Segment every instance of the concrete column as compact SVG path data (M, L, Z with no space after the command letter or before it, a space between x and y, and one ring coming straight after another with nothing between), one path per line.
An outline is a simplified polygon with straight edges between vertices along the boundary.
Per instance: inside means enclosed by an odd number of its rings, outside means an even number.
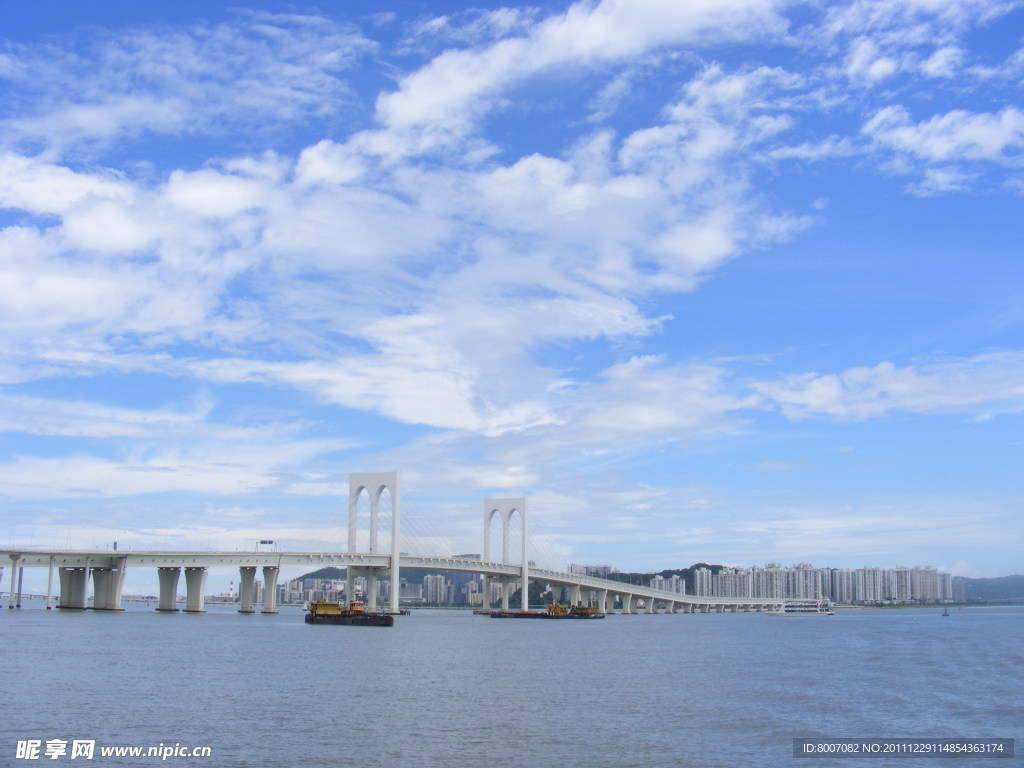
M97 610L107 610L118 611L123 610L121 603L122 590L126 569L126 557L115 558L113 568L93 568L94 594L93 608Z
M521 592L522 596L521 605L522 610L529 610L529 571L528 548L528 518L525 500L519 512L522 525L522 532L521 553L522 563Z
M656 614L656 603L653 598L649 598L645 599L646 607L646 613L651 614Z
M490 577L484 574L482 584L482 609L490 609Z
M262 611L263 614L274 614L278 613L276 606L276 587L280 569L276 566L264 566L262 570L263 574L264 588L264 605Z
M633 595L630 593L623 593L622 598L622 614L631 614L634 612L633 607Z
M502 606L502 610L509 610L509 601L512 590L512 580L508 577L503 577Z
M186 603L185 612L205 612L204 603L204 594L205 582L207 574L207 568L203 567L185 567L186 591Z
M716 612L720 613L724 613L725 609L724 605L720 604L716 606Z
M254 599L256 566L241 566L239 569L240 573L239 590L239 612L251 614L255 612L253 607Z
M120 598L113 583L116 579L116 571L109 568L93 568L91 575L93 582L93 592L94 598L92 608L96 610L119 610L109 606Z
M18 572L17 597L16 602L16 607L21 608L23 589L23 585L24 567L19 565Z
M608 591L607 589L603 589L598 591L598 601L597 603L599 611L603 612L607 612Z
M351 604L355 598L355 579L358 575L356 567L351 566L346 567L346 586L345 590L347 603Z
M575 584L570 587L569 592L570 594L569 601L572 606L580 605L582 599L581 588L578 584Z
M60 595L58 608L85 610L88 605L88 568L61 568L59 572L60 588Z
M46 610L52 610L52 593L53 581L54 557L52 554L49 558L47 591L45 604Z
M181 567L158 567L158 576L160 592L157 611L177 611L177 594L178 584L181 572Z
M397 614L400 608L400 503L399 476L396 471L393 485L391 489L392 511L391 552L390 565L390 611Z
M378 601L377 594L377 587L378 577L376 568L371 568L367 575L367 610L376 610Z
M12 562L10 572L10 579L9 594L8 609L14 609L15 598L17 567L17 563L20 558L20 554L10 554L9 556Z

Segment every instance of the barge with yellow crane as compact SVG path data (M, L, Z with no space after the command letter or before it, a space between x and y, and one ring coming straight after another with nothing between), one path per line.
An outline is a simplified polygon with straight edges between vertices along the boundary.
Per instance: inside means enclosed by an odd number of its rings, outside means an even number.
M367 611L362 601L353 601L347 605L336 602L317 600L308 604L305 622L309 624L317 624L363 626L378 626L389 627L394 625L394 618L391 614L378 611Z

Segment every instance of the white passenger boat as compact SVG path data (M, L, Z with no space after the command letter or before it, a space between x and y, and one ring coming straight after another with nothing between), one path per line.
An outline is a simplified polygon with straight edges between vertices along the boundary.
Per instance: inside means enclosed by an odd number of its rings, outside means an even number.
M835 612L827 600L785 600L780 606L767 612L768 616L833 616Z

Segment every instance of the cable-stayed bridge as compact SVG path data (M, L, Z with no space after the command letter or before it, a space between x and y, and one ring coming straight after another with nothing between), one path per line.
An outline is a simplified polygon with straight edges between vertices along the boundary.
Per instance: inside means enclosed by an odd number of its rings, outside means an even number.
M9 609L20 605L23 568L48 568L46 608L56 599L58 608L74 609L121 610L122 588L128 568L157 568L160 590L158 610L176 611L181 571L185 571L185 611L203 612L205 579L210 568L237 568L239 572L239 611L253 613L256 572L261 569L264 584L262 613L276 613L276 586L281 568L295 566L314 568L333 566L346 569L346 595L355 595L355 578L365 578L368 609L378 609L379 582L390 581L388 610L399 612L400 573L407 569L464 571L483 575L484 607L489 607L490 583L500 584L501 606L507 610L512 591L533 581L558 592L568 590L570 603L589 602L608 612L636 613L641 600L645 612L693 612L762 610L780 604L777 598L726 598L693 596L530 565L528 504L525 498L486 499L484 503L484 542L482 559L426 556L400 552L400 481L398 472L351 474L349 486L348 551L342 552L90 551L25 548L0 550L0 563L10 562ZM378 524L380 501L386 491L392 500L390 551L380 552ZM357 551L358 503L364 496L369 498L369 544L366 551ZM490 550L492 525L496 518L502 526L502 551L500 559L493 559ZM519 562L512 562L510 548L513 521L521 527ZM529 608L529 588L520 589L524 611ZM88 604L90 581L92 585L92 605Z

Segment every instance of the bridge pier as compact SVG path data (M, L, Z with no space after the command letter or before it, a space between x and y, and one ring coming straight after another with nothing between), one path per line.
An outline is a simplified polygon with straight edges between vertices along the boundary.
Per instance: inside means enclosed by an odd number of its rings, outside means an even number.
M550 584L551 592L551 603L562 603L563 595L563 586L559 584Z
M631 594L623 593L622 598L622 614L634 614L634 604L633 606L634 596Z
M159 611L176 612L178 610L177 605L177 589L181 571L181 567L158 567L159 592L159 601L156 610Z
M185 612L205 612L204 601L204 592L205 582L207 575L207 568L203 567L185 567L186 591L186 601Z
M264 602L262 610L262 614L277 614L276 603L276 589L279 572L279 566L264 566L262 570L264 583Z
M367 588L366 586L367 596L367 609L372 611L377 609L378 597L378 585L377 568L368 569L366 578Z
M355 598L355 580L357 576L357 569L350 565L346 567L346 582L345 589L346 601L349 605Z
M114 560L113 567L93 568L92 572L94 591L93 610L122 611L121 600L123 584L126 572L126 557L121 557Z
M239 589L239 608L238 612L243 613L251 614L255 612L253 605L254 601L256 566L241 566L239 569L240 574Z
M8 607L8 609L14 609L15 605L16 582L17 570L18 572L17 564L20 558L20 554L10 554L11 566ZM18 601L20 605L20 595ZM2 569L0 569L0 573L2 573Z
M52 610L52 605L53 572L54 570L54 557L52 554L49 558L47 592L45 606L46 610Z
M57 608L83 610L88 607L88 567L83 568L61 568L59 572L60 594Z

